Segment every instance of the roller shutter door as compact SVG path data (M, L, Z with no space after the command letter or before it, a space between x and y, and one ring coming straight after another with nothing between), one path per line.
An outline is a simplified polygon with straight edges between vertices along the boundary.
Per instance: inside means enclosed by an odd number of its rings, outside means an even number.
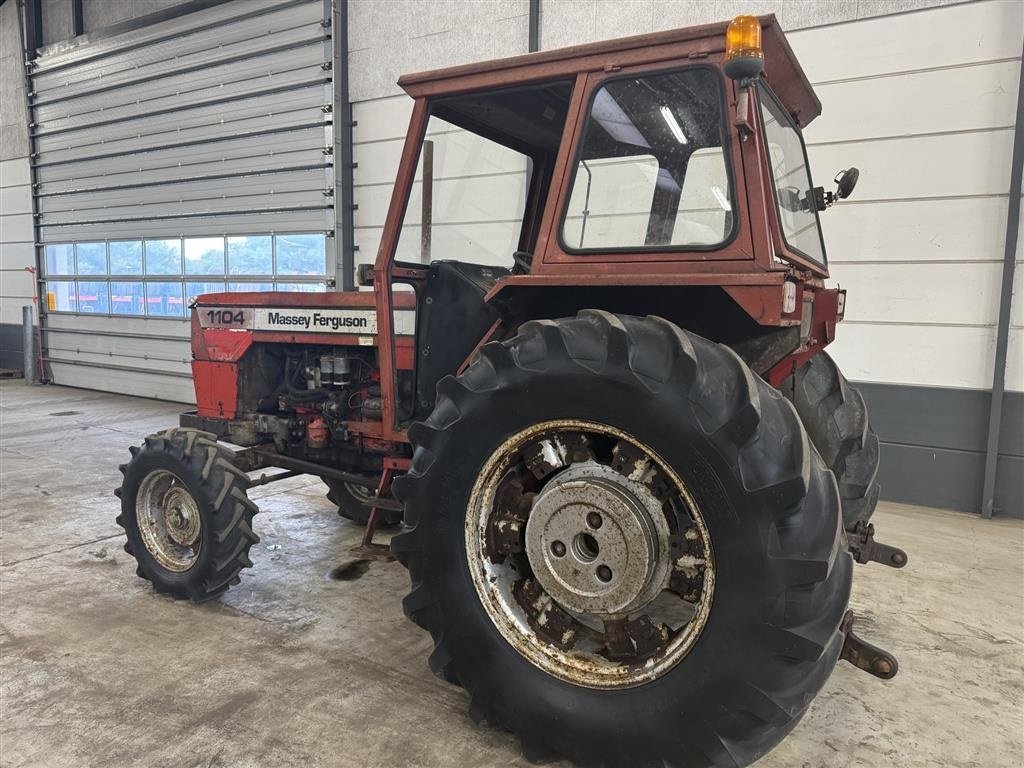
M187 308L191 295L228 289L324 290L334 275L334 208L330 4L319 0L235 0L134 30L56 51L46 51L30 66L36 235L42 252L46 356L55 382L178 400L191 400Z

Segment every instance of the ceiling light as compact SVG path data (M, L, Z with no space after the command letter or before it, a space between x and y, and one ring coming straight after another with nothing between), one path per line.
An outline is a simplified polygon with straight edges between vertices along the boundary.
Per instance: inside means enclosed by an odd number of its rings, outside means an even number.
M688 140L671 109L666 105L660 105L660 111L662 116L673 135L679 143L684 145L688 144Z

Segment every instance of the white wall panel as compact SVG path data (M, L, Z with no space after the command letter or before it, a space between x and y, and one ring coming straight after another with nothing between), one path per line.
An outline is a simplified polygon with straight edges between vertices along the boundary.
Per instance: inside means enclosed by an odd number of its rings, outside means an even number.
M837 339L829 348L847 377L855 381L869 381L877 383L986 389L990 387L994 361L995 329L986 327L941 326L844 323L837 328ZM942 369L941 382L936 381L938 368ZM1016 336L1019 344L1021 334L1017 331Z
M7 159L0 161L0 187L8 187L26 185L31 184L30 167L27 157L21 158Z
M830 262L836 268L845 263L867 261L889 263L899 261L958 261L999 260L1003 257L1007 196L866 202L858 200L859 192L820 215ZM861 171L866 174L872 171L866 168Z
M1018 58L1021 53L1021 35L1024 28L1024 4L1015 0L987 0L983 2L965 3L911 13L885 16L822 28L799 30L787 35L789 42L814 84L865 77L890 77L899 72L955 67L960 65Z
M851 322L877 321L891 323L994 326L997 321L1002 269L1002 262L966 263L945 262L941 263L880 265L874 264L846 264L832 268L832 276L835 282L849 291L845 318ZM1018 271L1014 276L1018 294L1024 282L1024 274Z
M0 272L0 299L6 302L20 302L24 296L29 304L34 293L34 274L22 268L13 267L4 267Z
M826 142L857 141L873 138L993 128L1006 128L1014 125L1019 64L1013 60L982 64L950 70L932 70L883 79L875 78L838 82L814 88L823 105L823 113L806 129L805 138L810 145Z
M28 185L16 187L0 187L0 214L5 215L32 213L32 202L31 189Z
M1006 194L1009 186L1009 161L1012 148L1013 130L1004 130L847 143L836 145L812 146L808 150L816 184L830 183L835 171L854 165L862 171L854 194L856 201L904 199Z
M23 214L0 215L0 242L4 243L15 242L33 242L33 231L32 214Z

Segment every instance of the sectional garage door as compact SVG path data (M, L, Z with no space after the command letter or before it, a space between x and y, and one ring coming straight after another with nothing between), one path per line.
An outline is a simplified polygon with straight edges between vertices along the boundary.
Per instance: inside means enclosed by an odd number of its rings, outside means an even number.
M319 0L236 0L145 27L40 55L31 68L34 193L36 197L36 234L42 250L46 353L53 378L58 383L181 400L190 399L187 303L197 293L252 289L323 290L335 273L330 3Z

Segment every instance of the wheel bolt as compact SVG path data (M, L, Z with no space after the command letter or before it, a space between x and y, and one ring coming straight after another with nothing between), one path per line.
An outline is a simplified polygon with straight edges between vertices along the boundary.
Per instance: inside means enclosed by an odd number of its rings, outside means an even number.
M564 543L560 541L554 541L551 546L551 551L555 556L560 558L564 556L566 552L566 547Z
M587 524L590 528L595 530L600 528L603 522L601 516L596 512L592 512L587 515Z
M608 566L604 565L600 565L597 569L597 576L601 581L606 582L611 581L613 575L611 570Z

